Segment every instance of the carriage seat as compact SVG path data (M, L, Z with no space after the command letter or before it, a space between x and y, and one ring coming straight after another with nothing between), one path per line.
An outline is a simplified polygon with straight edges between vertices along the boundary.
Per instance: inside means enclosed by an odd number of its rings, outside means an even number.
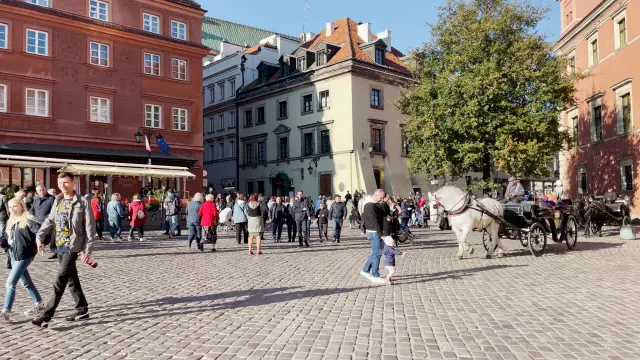
M611 212L618 213L621 211L621 207L625 204L622 202L617 202L613 203L605 203L605 205L608 209Z
M523 202L516 203L510 202L503 205L505 215L506 217L508 212L510 216L511 215L523 216L526 214L532 214L532 208L536 202L532 201L521 201Z

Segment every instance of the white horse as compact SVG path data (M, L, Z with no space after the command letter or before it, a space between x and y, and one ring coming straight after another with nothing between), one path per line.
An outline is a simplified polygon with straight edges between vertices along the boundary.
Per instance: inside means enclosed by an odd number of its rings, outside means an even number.
M498 257L504 256L504 250L499 237L499 232L500 224L486 213L502 218L505 214L502 205L497 201L490 198L476 199L471 195L464 191L458 188L450 186L444 186L434 193L434 197L437 201L439 214L448 216L450 225L455 233L459 244L459 249L457 255L457 259L462 259L465 252L468 251L469 255L473 254L474 249L468 245L467 237L471 231L488 229L491 236L491 244L485 254L485 258L490 258L496 246L497 240L498 253Z

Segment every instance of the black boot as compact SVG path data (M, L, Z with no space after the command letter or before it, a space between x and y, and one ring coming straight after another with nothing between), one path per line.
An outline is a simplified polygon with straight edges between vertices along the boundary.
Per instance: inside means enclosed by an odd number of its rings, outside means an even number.
M43 314L38 317L31 320L31 323L36 326L45 328L48 327L48 324L51 320L51 318L46 315Z

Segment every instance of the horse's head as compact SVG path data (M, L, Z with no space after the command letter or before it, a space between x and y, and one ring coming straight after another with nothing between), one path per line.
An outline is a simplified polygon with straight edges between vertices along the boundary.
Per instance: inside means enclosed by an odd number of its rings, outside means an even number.
M466 196L468 196L466 192L458 188L451 186L444 186L436 191L433 195L436 201L439 205L448 211L454 210L453 208L465 204L461 204Z

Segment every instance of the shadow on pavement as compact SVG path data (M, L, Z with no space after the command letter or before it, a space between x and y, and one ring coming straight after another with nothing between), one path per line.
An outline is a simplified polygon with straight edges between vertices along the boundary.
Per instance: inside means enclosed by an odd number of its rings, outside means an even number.
M430 281L434 281L451 279L455 280L471 276L476 273L481 272L508 268L525 267L528 265L491 265L489 266L456 270L427 274L421 274L398 276L394 278L394 284L398 285L407 284L422 283Z

